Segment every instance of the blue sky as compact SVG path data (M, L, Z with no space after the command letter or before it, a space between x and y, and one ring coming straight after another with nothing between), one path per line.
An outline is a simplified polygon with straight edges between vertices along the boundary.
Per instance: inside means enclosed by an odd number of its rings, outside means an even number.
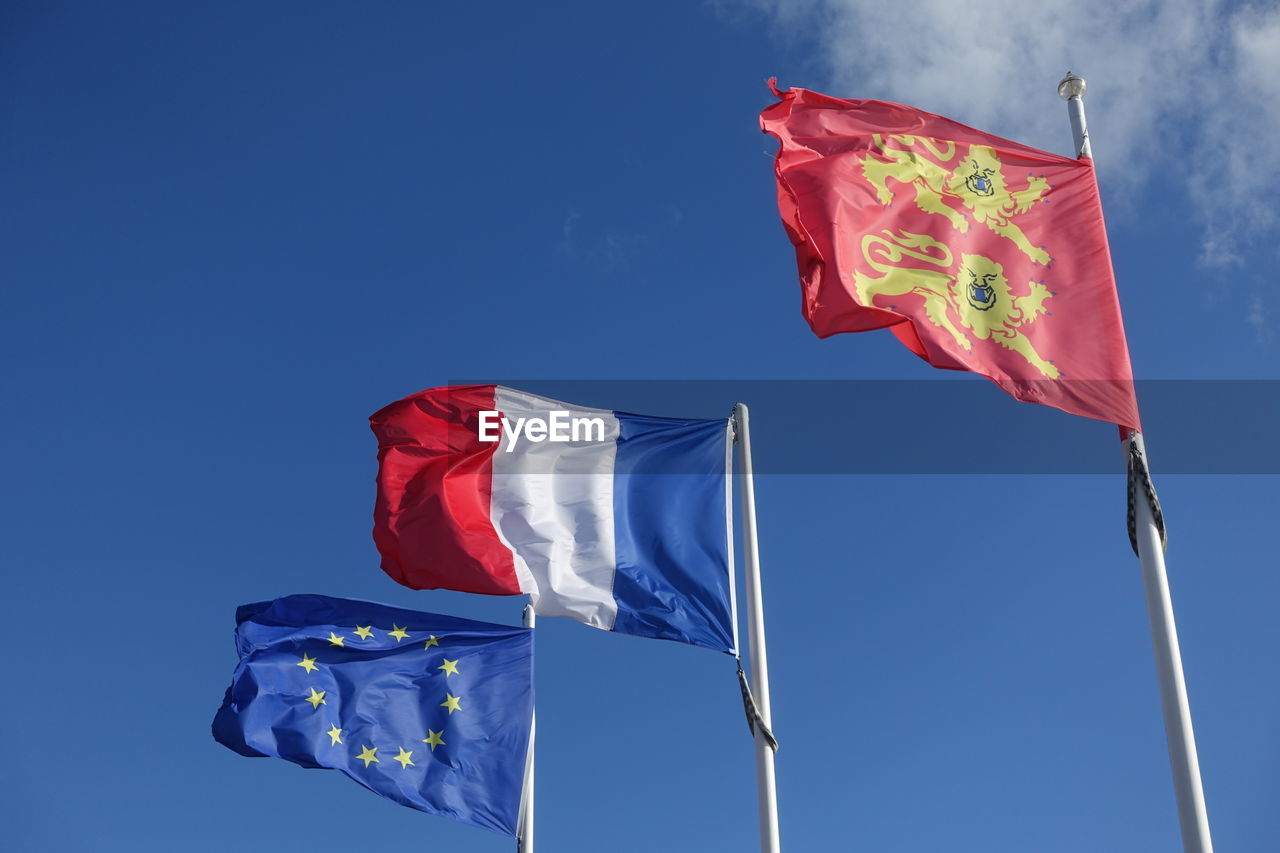
M394 806L334 774L233 755L207 732L233 667L236 605L305 591L517 624L520 600L405 590L380 573L370 535L376 448L365 417L404 394L459 378L604 379L582 404L626 409L632 380L940 379L884 332L818 341L801 320L793 255L775 213L770 141L757 130L768 78L846 96L896 99L1062 153L1070 153L1070 127L1054 86L1068 67L1089 79L1087 104L1135 372L1141 379L1278 379L1275 287L1280 18L1276 5L1075 3L1067 13L1002 2L961 14L940 3L722 2L707 4L222 3L216 4L9 2L0 13L0 160L7 204L0 213L3 565L8 586L2 838L12 850L511 850L508 839ZM758 483L783 841L789 850L1162 851L1177 848L1177 825L1138 565L1125 540L1119 448L1114 474L983 474L980 459L944 475L769 474ZM547 851L751 850L756 844L754 765L730 659L705 650L615 635L549 618L538 626L539 841ZM1273 539L1276 476L1162 474L1161 450L1192 429L1230 446L1236 425L1209 405L1170 417L1146 410L1147 440L1170 527L1169 566L1211 820L1219 850L1272 850L1280 838L1276 578ZM752 400L760 464L798 444L854 443L875 459L918 453L884 417L829 420L820 394L799 411ZM1115 443L1112 431L1050 412L1055 426ZM735 400L711 397L666 414L720 416ZM1259 418L1275 417L1274 386L1260 385ZM972 381L996 412L1017 404ZM969 426L935 411L939 436Z

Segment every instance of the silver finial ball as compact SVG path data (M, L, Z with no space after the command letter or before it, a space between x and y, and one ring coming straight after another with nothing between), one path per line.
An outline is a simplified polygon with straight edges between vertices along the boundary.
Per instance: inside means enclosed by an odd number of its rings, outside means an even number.
M1073 98L1081 98L1085 95L1086 89L1086 81L1082 78L1068 71L1066 76L1062 79L1058 85L1058 94L1065 100L1069 100Z

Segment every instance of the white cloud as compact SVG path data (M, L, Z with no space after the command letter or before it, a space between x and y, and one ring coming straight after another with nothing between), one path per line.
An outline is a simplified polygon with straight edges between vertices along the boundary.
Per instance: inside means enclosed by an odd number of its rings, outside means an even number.
M604 267L615 267L625 262L648 241L648 236L643 233L613 228L595 229L583 229L583 215L578 210L568 210L562 225L562 235L557 247L560 253L576 260Z
M1223 72L1209 81L1202 132L1199 141L1201 160L1217 167L1192 178L1192 192L1198 207L1207 214L1204 261L1219 266L1238 264L1241 247L1277 226L1277 180L1280 176L1280 22L1280 9L1273 5L1269 8L1247 7L1230 17L1221 51Z
M1250 301L1247 316L1247 321L1254 331L1256 341L1261 345L1266 346L1270 344L1274 338L1273 330L1267 321L1265 308L1262 298L1258 295L1254 295Z
M1238 257L1240 250L1280 226L1280 2L1226 8L1216 0L1082 0L1054 4L1010 0L964 3L947 0L738 0L738 4L762 10L790 37L815 42L825 73L824 81L779 81L825 89L832 94L900 101L1051 151L1074 154L1065 107L1056 94L1056 83L1069 68L1090 81L1086 100L1093 152L1106 187L1108 207L1124 216L1124 200L1146 182L1176 180L1188 194L1204 225L1203 261L1219 267Z

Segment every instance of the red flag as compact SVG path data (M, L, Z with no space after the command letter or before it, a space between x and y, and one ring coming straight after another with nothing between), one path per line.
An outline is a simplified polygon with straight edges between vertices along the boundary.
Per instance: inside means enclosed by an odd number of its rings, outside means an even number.
M906 346L935 367L976 372L991 379L1014 397L1138 430L1139 424L1131 371L1092 160L1065 158L984 133L942 117L891 102L838 99L802 89L781 92L769 81L780 100L761 113L761 128L782 142L776 160L780 214L797 253L806 319L819 337L888 327Z

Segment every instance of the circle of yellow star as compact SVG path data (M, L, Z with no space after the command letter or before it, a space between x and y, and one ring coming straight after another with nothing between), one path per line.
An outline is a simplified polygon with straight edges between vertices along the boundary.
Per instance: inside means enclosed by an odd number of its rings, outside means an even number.
M337 635L333 632L330 632L329 637L329 642L333 645L340 646L344 646L344 637Z
M308 673L316 671L318 668L315 663L315 658L309 657L304 653L301 661L296 664L296 665L304 668Z
M331 746L342 743L341 736L342 730L336 727L336 724L331 723L331 729L326 732L331 738Z
M460 704L460 697L453 696L452 694L446 693L446 698L440 705L447 708L450 716L455 711L461 710Z
M396 638L398 643L402 640L408 638L408 634L403 627L395 625L393 624L393 630L387 633L388 635Z
M433 753L436 746L445 745L445 743L441 737L443 730L438 732L429 730L428 738L424 738L422 742L429 744Z
M353 632L362 639L370 639L373 633L370 626L357 626Z
M407 751L401 746L399 749L399 754L393 758L402 764L402 769L407 769L407 766L416 766L411 760L412 751Z
M434 635L430 635L428 639L425 641L424 650L433 646L438 646L439 644L438 638Z
M444 659L443 664L437 668L445 671L446 676L453 674L459 674L457 667L458 660L452 660Z
M362 744L362 752L357 756L357 760L363 760L366 768L372 763L380 763L376 756L377 748L371 748Z
M314 687L309 688L311 696L305 697L305 700L311 703L314 709L318 710L319 704L326 704L324 697L325 695L325 691L321 691L317 692Z

